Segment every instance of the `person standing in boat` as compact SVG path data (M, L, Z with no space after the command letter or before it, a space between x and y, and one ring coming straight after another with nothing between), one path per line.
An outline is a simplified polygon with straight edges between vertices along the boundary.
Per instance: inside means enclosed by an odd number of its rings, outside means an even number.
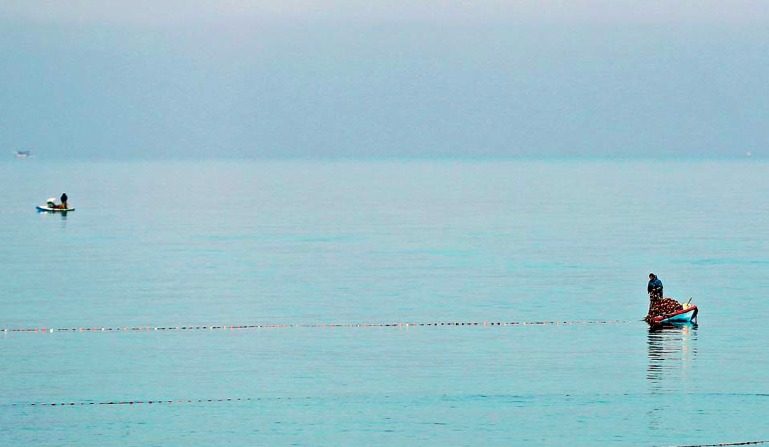
M68 197L66 193L63 193L60 198L62 209L68 209L68 203L67 205Z
M650 297L650 302L652 302L663 298L663 285L661 281L654 273L649 273L649 281L647 287L647 291Z

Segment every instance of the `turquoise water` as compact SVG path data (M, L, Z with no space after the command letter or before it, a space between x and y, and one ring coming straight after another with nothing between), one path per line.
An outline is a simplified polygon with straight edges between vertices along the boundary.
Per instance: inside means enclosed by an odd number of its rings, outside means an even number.
M769 286L769 185L766 162L706 161L448 161L47 162L35 159L0 163L4 205L0 213L0 331L0 409L0 445L197 446L222 445L682 445L769 440L769 363L766 290ZM641 320L647 308L645 285L650 270L661 276L667 296L693 300L701 308L700 325L651 333ZM65 216L35 213L34 206L66 190L76 211ZM383 323L540 322L544 324L382 326ZM201 325L270 325L249 329L193 329ZM98 331L53 331L48 329L106 328ZM46 328L39 332L16 332L25 328Z

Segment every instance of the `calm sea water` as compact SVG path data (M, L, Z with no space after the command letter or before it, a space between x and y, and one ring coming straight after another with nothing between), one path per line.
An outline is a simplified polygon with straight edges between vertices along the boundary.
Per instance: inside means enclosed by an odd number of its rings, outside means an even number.
M197 446L224 445L680 445L769 440L769 330L765 323L769 285L769 183L766 162L607 161L270 162L48 162L32 160L0 162L0 329L170 327L181 325L288 324L285 328L208 330L0 333L0 445ZM644 288L650 270L661 276L667 296L693 300L701 309L699 326L651 333L641 320L648 306ZM558 325L350 327L350 323L531 322L562 322ZM66 191L77 211L66 216L35 213L34 206ZM112 405L108 402L162 400L173 403Z

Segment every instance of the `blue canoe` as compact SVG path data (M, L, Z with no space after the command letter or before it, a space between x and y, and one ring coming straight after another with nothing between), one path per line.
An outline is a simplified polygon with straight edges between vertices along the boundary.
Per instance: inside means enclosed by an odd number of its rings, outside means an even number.
M691 323L696 323L697 321L698 309L696 305L690 305L689 307L673 313L654 317L649 322L650 325L671 325Z

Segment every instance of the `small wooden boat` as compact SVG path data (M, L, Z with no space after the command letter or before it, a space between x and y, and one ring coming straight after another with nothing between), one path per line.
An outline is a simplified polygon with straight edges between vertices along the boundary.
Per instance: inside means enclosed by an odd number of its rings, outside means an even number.
M37 212L60 213L65 213L76 210L73 208L65 207L64 203L56 205L56 199L52 197L52 198L47 199L46 204L42 205L36 206Z
M57 208L46 206L37 206L36 209L40 212L50 212L57 213L55 212L64 213L72 211L75 211L75 208Z
M698 309L696 305L686 303L683 309L672 313L651 318L648 322L651 326L677 325L679 324L696 323L697 321Z

